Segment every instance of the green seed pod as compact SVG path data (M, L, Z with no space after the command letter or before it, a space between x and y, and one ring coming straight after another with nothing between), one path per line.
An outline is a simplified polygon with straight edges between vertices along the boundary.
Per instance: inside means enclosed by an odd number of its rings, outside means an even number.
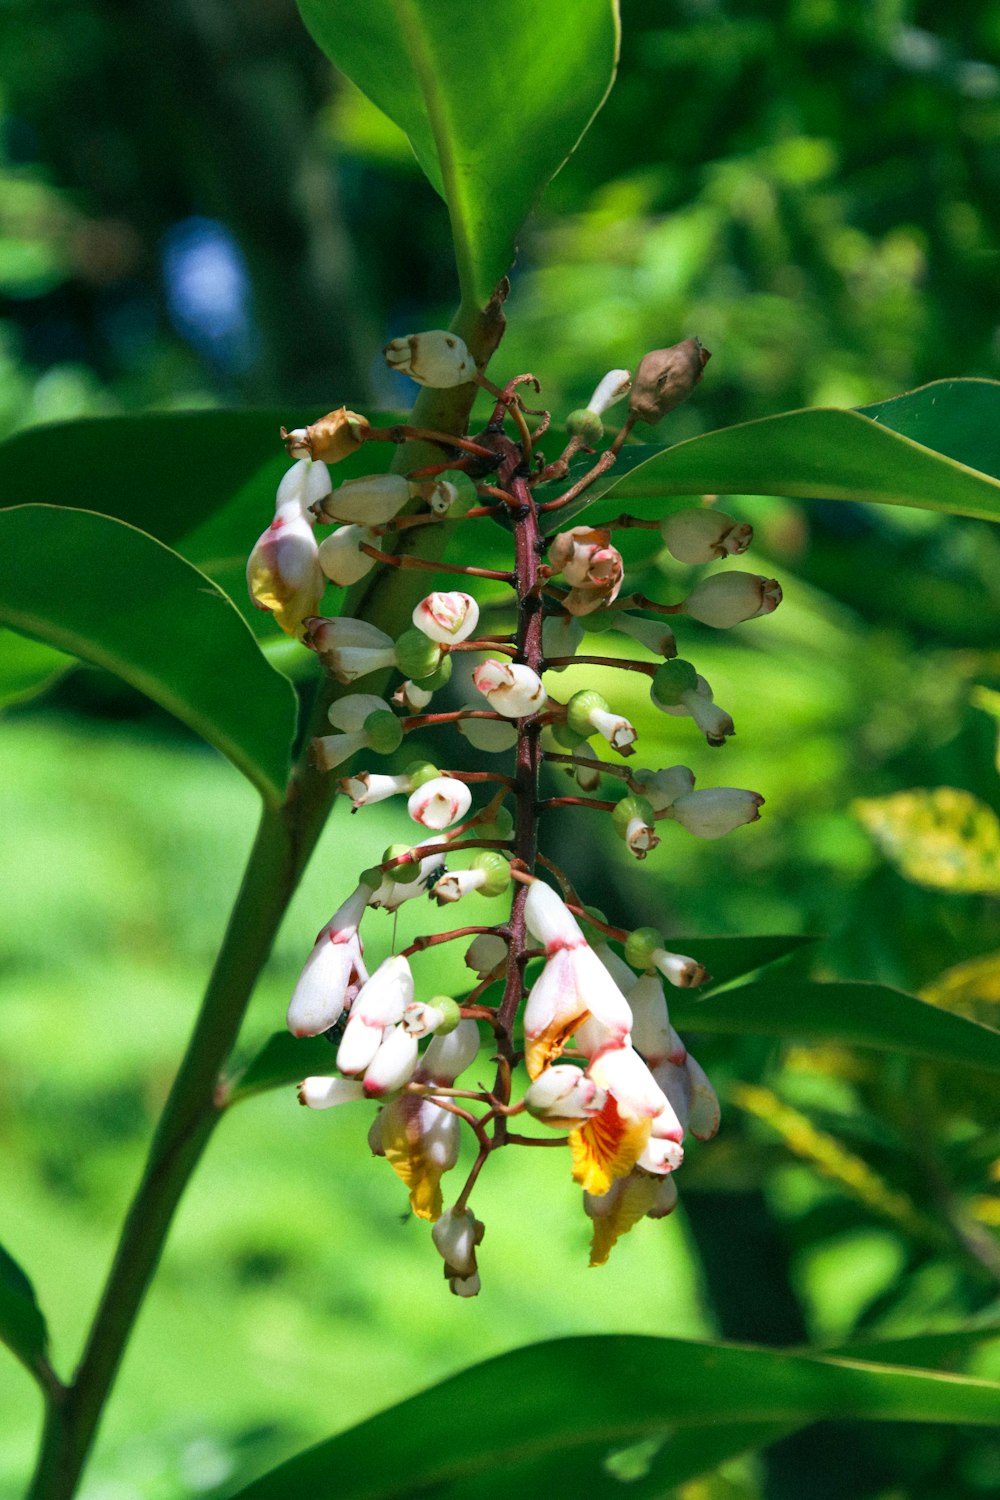
M370 748L378 754L389 754L399 748L403 738L403 729L400 721L395 714L387 710L376 710L364 720L364 728Z
M409 778L411 791L416 790L428 781L437 778L440 774L439 769L431 763L426 761L414 761L406 768L405 773Z
M601 712L610 712L609 704L603 696L594 690L583 690L574 694L568 702L566 721L569 727L585 739L595 732L589 718L590 713L595 709Z
M450 654L443 654L436 668L428 677L414 680L416 686L423 691L433 692L446 685L452 676L453 663Z
M626 838L628 826L634 819L641 819L644 824L652 826L654 819L654 811L648 800L642 796L630 795L621 799L617 804L612 814L613 826L620 837Z
M697 690L697 673L691 663L678 657L663 663L656 672L651 682L651 695L655 702L668 706L675 706L681 703L684 694Z
M664 947L662 935L655 929L647 927L634 930L627 939L624 950L625 961L632 967L644 971L653 967L653 952Z
M420 877L420 859L396 866L387 872L390 879L399 884L409 884ZM387 847L382 856L383 862L399 858L412 852L412 846L402 843L396 843Z
M478 889L483 896L499 896L509 887L511 880L510 868L508 862L498 851L485 850L478 853L469 864L472 869L484 871L487 876L486 882Z
M595 446L603 436L604 430L600 415L588 408L580 408L571 412L566 418L565 428L569 436L579 438L589 447Z
M428 1004L444 1013L445 1018L440 1025L436 1028L435 1035L445 1035L455 1030L462 1018L460 1006L452 997L441 995L431 997Z
M397 665L405 677L413 680L423 686L422 680L435 673L440 663L442 654L440 646L431 640L421 631L414 627L402 633L395 643Z

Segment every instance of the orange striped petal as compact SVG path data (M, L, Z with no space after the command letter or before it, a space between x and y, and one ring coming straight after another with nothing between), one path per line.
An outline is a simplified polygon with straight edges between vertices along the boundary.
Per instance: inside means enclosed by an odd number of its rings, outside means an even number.
M632 1173L615 1186L607 1196L614 1199L603 1212L600 1200L587 1206L593 1220L593 1232L590 1260L591 1267L605 1264L617 1240L631 1229L656 1203L658 1192L658 1180L639 1173Z
M590 1194L600 1197L607 1193L615 1181L628 1175L634 1167L649 1138L650 1120L633 1121L623 1118L617 1109L613 1098L609 1097L600 1113L569 1134L573 1165L573 1178Z

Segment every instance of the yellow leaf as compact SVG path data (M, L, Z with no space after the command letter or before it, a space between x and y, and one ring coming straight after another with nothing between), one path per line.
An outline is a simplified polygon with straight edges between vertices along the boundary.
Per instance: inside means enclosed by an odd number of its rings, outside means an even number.
M903 877L924 886L947 891L973 893L1000 893L1000 820L992 810L967 791L948 787L905 791L883 798L856 800L851 809Z

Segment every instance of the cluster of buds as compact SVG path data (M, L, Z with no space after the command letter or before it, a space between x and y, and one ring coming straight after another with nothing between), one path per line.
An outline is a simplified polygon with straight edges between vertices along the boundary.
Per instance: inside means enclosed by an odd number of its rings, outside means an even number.
M752 528L710 505L688 507L656 521L626 515L611 524L558 529L559 514L611 468L636 422L656 422L692 392L709 356L696 339L645 356L635 374L613 370L568 421L566 447L550 464L536 447L550 417L525 411L513 379L501 390L487 382L457 335L438 331L393 340L384 353L390 366L433 388L479 383L497 400L488 426L473 439L403 424L380 429L346 408L283 436L294 465L281 482L275 519L250 556L248 579L253 600L313 651L328 674L331 732L314 739L311 754L320 771L335 771L353 813L398 796L421 835L388 846L320 933L288 1005L288 1026L297 1037L326 1035L336 1047L333 1072L303 1080L298 1097L312 1109L373 1101L369 1143L405 1183L415 1215L429 1221L451 1291L469 1297L480 1290L477 1250L485 1232L469 1203L485 1161L500 1147L566 1143L569 1169L593 1226L592 1264L604 1263L617 1239L642 1219L668 1216L677 1202L675 1179L688 1139L708 1140L719 1127L714 1089L671 1024L665 987L693 987L710 979L696 958L672 952L657 930L618 928L582 905L568 875L537 851L539 819L551 809L572 805L607 817L633 858L649 859L672 823L699 839L717 839L758 818L763 798L749 789L696 786L691 768L632 769L638 732L623 708L587 686L555 696L551 679L576 667L621 668L629 682L644 674L656 709L692 719L710 746L722 746L735 728L704 677L679 653L668 616L723 630L774 611L782 596L776 580L730 568L699 577L678 602L657 601L624 590L626 566L612 539L616 526L653 530L672 558L689 568L722 562L747 550ZM511 570L450 566L465 587L430 592L413 608L411 625L395 638L362 619L319 613L324 584L350 585L375 567L438 568L395 542L414 526L454 526L500 517L515 541ZM390 911L422 895L444 908L477 896L510 898L504 919L423 934L367 973L361 927L373 907ZM402 444L412 438L439 444L443 463L415 474L378 474L332 486L329 465L379 443ZM381 769L347 763L359 755L395 756L408 733L460 733L484 759L479 770L449 769L412 757ZM476 981L464 996L440 995L433 976L437 945L471 938L465 960ZM475 588L484 577L511 589L506 630L483 636ZM430 707L435 694L452 694L452 661L459 652L480 656L470 675L477 698ZM478 1154L467 1178L446 1207L441 1184L458 1163L461 1132L471 1132ZM609 447L593 458L608 407L628 394L628 414ZM588 654L590 639L610 635L641 647L644 658ZM478 1058L485 1033L497 1066L493 1086L462 1078ZM576 781L575 795L555 795L543 778L566 771ZM493 757L511 750L514 766L499 770ZM320 542L316 528L343 522ZM593 797L605 779L616 795ZM542 416L532 435L526 416Z

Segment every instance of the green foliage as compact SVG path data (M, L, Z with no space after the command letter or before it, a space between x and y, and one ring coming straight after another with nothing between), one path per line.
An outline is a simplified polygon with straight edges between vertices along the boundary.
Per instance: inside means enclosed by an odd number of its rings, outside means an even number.
M618 50L617 0L563 0L547 6L543 25L531 0L511 0L500 15L485 7L470 7L461 0L371 0L360 25L355 7L343 0L299 0L299 9L314 38L334 63L407 134L423 171L447 203L462 296L470 305L482 306L511 265L522 225L542 190L578 142L612 85ZM419 236L420 224L413 223L409 234Z
M481 1365L301 1455L239 1492L238 1500L267 1500L336 1485L343 1499L404 1497L425 1488L448 1500L509 1494L514 1485L523 1493L618 1495L623 1478L630 1481L629 1493L652 1499L671 1485L715 1467L734 1441L727 1424L747 1424L735 1442L746 1448L820 1416L885 1421L995 1423L1000 1384L854 1361L845 1362L768 1350L611 1336L538 1344ZM696 1427L700 1443L685 1446L680 1464L673 1460L674 1435ZM711 1437L716 1423L723 1425L719 1454ZM638 1462L628 1470L623 1458L630 1450Z
M0 1245L0 1338L33 1374L37 1375L43 1363L47 1363L48 1349L48 1333L44 1317L38 1305L33 1287L22 1269L4 1248Z
M88 511L27 504L0 513L0 546L8 564L0 590L0 620L11 627L110 671L170 711L223 753L257 786L265 800L280 801L286 777L289 749L295 726L295 696L288 683L267 664L228 598L203 574L162 543L131 526Z

